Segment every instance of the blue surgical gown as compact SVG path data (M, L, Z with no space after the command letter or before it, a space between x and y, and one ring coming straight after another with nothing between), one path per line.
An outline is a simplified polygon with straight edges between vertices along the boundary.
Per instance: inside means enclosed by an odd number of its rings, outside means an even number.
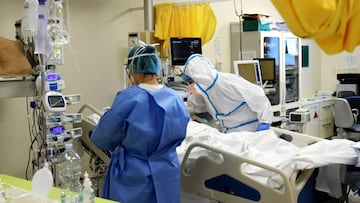
M118 93L110 109L103 115L95 128L91 136L91 140L98 148L111 151L111 161L106 174L103 191L103 197L109 199L126 203L180 203L181 196L180 177L180 165L176 151L176 147L181 144L186 134L186 130L189 119L189 114L180 96L172 89L165 87L158 90L148 91L137 86L133 86Z

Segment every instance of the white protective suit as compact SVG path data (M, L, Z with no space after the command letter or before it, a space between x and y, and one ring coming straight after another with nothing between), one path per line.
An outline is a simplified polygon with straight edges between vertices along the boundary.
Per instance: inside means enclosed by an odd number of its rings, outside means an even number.
M241 77L234 74L219 72L216 69L207 58L199 54L193 54L188 59L184 67L184 76L190 78L195 81L195 87L199 93L199 95L190 95L187 104L190 113L195 113L204 112L204 105L207 112L211 114L214 118L219 121L225 133L229 132L248 131L254 132L261 123L271 124L273 117L272 107L262 88L253 84Z

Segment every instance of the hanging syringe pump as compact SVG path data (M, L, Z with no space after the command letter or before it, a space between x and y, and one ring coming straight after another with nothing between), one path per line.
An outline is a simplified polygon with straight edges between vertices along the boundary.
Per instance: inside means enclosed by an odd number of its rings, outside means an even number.
M82 122L82 114L78 113L66 113L67 106L80 103L81 99L80 94L68 95L63 95L62 91L65 87L65 83L60 74L55 72L56 66L54 65L38 65L38 69L41 71L35 82L37 95L35 99L30 105L39 112L37 121L41 135L41 143L39 149L34 149L34 163L42 164L42 159L46 159L48 162L55 163L57 162L57 155L61 152L65 142L79 137L82 135L82 131L81 127L68 129L70 125Z
M68 124L73 124L81 122L82 118L82 115L78 113L69 114L65 113L67 105L75 104L80 103L80 95L64 95L60 92L56 91L48 91L43 95L42 102L47 113L46 116L46 124L47 128L46 133L46 140L48 145L54 144L58 144L73 139L80 137L82 134L82 128L77 128L66 130L65 125Z

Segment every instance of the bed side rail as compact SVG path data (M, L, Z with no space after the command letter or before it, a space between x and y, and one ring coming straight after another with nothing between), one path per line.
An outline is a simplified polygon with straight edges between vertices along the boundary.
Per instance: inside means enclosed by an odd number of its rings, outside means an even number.
M234 202L254 202L241 197L210 189L205 186L205 181L218 176L225 174L256 190L261 193L261 198L258 202L263 203L268 202L270 198L274 202L279 202L296 203L298 195L300 192L299 188L290 183L290 178L285 175L285 173L278 169L244 157L242 157L233 153L224 151L202 143L193 143L188 148L183 159L181 169L182 187L183 191L196 194L222 202L230 203ZM244 164L250 164L267 170L279 175L283 180L284 185L282 190L274 189L267 185L259 181L242 171L241 166ZM223 160L214 159L208 156L199 156L190 170L187 168L187 164L191 162L189 158L191 153L196 147L198 147L220 154Z
M323 138L316 137L309 135L301 133L275 127L271 127L271 129L275 132L276 132L279 137L288 141L299 147L304 147L315 143L324 140ZM307 169L300 171L296 171L292 174L290 178L290 182L298 189L296 190L301 190L305 185L307 181L310 177L314 171L314 169Z
M110 158L108 154L107 154L102 150L98 149L92 142L90 138L92 131L95 126L95 124L91 121L85 117L83 117L82 121L73 125L75 127L81 127L83 131L83 135L81 137L80 135L80 140L85 148L89 149L90 150L94 153L103 161L106 166L108 166L110 162ZM87 110L100 116L101 114L102 113L93 106L89 104L85 104L79 109L78 113L82 113L86 110Z
M279 137L284 139L294 144L299 147L304 147L325 139L309 135L283 129L275 127L271 127L271 131L272 130L277 133Z

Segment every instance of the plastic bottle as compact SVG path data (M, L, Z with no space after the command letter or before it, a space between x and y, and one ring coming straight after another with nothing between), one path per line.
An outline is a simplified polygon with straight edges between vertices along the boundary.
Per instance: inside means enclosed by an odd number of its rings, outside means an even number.
M30 193L26 193L19 195L15 195L15 196L12 200L12 201L7 200L2 202L0 197L0 203L6 203L10 202L13 203L42 202L40 203L48 202L49 199L47 197L52 188L53 182L53 177L52 173L49 168L49 163L45 162L43 167L35 172L35 173L32 179L31 184L32 192ZM1 192L1 188L0 186L0 190Z
M35 172L35 173L32 179L32 192L33 192L38 195L45 197L48 195L53 185L53 176L51 171L50 171L48 162L44 162L44 167Z
M85 172L84 177L83 189L82 193L83 199L83 203L94 203L94 191L92 187L92 182L90 180L87 172Z
M73 144L65 144L65 150L60 159L59 168L59 177L61 181L61 188L62 188L60 200L61 200L61 203L82 203L82 196L81 194L82 188L80 180L81 174L81 161L80 157L73 149Z

